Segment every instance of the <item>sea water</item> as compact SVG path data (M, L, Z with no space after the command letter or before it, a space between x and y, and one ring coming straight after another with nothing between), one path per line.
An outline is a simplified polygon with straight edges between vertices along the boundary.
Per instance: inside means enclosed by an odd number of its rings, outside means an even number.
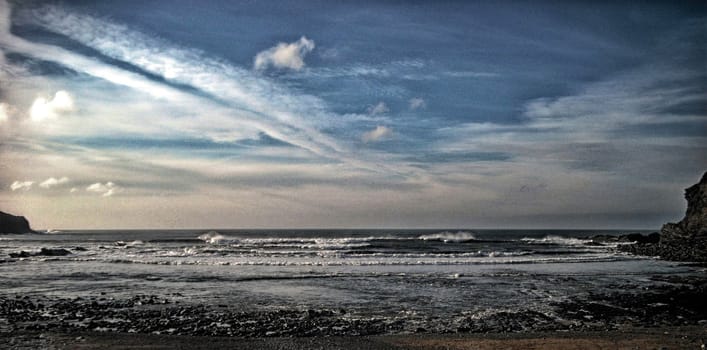
M129 298L137 294L154 295L187 304L223 305L245 311L321 308L343 308L356 315L370 317L434 319L521 308L549 312L551 303L594 293L656 285L652 275L694 273L695 267L617 252L613 244L594 244L589 237L599 234L618 235L625 231L551 230L146 230L138 231L112 230L108 231L53 231L44 234L0 235L0 294L8 297L22 295L69 298L103 295L108 298ZM36 252L42 248L64 248L72 253L64 256L35 256L17 259L9 258L9 254L21 251Z

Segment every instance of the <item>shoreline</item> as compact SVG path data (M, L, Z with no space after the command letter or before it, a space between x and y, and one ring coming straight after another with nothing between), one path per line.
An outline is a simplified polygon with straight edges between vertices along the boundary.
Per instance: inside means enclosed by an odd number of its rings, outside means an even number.
M150 295L137 295L128 299L115 299L105 296L72 299L43 296L0 296L0 343L8 345L9 350L44 349L218 349L226 348L295 349L476 349L511 348L538 349L633 348L698 348L707 337L707 275L695 274L690 276L653 276L654 288L592 294L589 298L575 298L547 304L551 311L545 313L523 308L496 310L472 314L461 313L449 319L434 319L426 326L420 324L418 319L393 317L383 318L361 315L354 310L336 309L300 309L296 308L250 311L245 311L240 307L181 302Z
M703 326L684 326L680 327L656 327L646 328L626 327L616 330L599 332L587 331L567 331L516 333L496 333L409 334L362 336L270 337L243 338L239 337L216 337L97 332L36 332L0 333L0 342L6 344L10 350L34 349L38 348L56 350L74 349L79 350L97 349L116 350L139 349L147 350L186 349L206 350L247 348L268 350L273 349L364 349L374 350L395 349L449 349L453 350L472 349L480 350L504 348L561 350L584 349L700 349L707 337L707 329Z

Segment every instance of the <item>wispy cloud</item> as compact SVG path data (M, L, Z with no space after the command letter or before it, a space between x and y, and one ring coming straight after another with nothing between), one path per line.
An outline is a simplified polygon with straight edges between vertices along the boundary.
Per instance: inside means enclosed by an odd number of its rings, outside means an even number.
M415 110L422 109L426 108L427 104L425 100L421 98L417 97L409 100L409 109L411 110Z
M371 115L382 115L387 113L391 110L389 108L385 103L381 101L374 105L369 107L367 112Z
M298 40L291 43L279 43L273 47L258 53L254 59L254 68L258 70L263 70L271 66L280 69L285 69L300 70L305 66L304 57L315 48L315 44L313 40L307 39L304 35Z
M324 102L313 96L297 94L257 74L228 64L222 61L205 57L200 52L183 49L157 39L130 30L122 26L103 20L68 12L58 7L48 7L36 14L36 20L48 29L60 33L91 47L112 58L124 61L170 81L189 86L218 100L218 103L145 78L131 72L123 71L111 66L96 70L86 69L83 65L96 66L96 62L84 58L57 48L50 50L45 46L34 46L9 35L13 42L22 41L21 51L39 55L46 59L59 60L75 69L175 102L187 110L200 106L196 113L202 114L206 105L208 111L222 111L215 114L225 116L217 121L204 124L202 119L192 129L212 135L223 134L224 129L241 130L244 125L256 128L272 137L308 150L316 155L369 168L380 168L375 164L352 154L345 144L320 131L337 118L335 114L329 111ZM299 41L305 49L311 46L308 39ZM205 128L206 125L218 125L218 128ZM62 53L51 55L45 54L53 51Z
M377 142L389 137L393 134L393 130L385 126L377 126L376 128L370 131L366 132L362 135L362 140L364 143L373 142Z
M674 167L681 163L699 172L707 163L698 160L695 155L707 149L707 138L704 133L693 133L688 130L705 126L705 113L690 107L702 99L705 92L698 78L700 73L672 67L649 64L586 86L574 95L559 97L534 99L525 104L523 112L524 122L519 124L480 123L476 122L440 129L441 139L439 145L443 151L471 151L501 152L514 156L514 173L522 174L535 164L575 171L611 174L618 173L628 176L641 177ZM660 129L673 131L661 134Z
M447 71L443 73L443 74L449 77L458 78L490 78L497 77L500 75L497 73L490 72L468 71Z

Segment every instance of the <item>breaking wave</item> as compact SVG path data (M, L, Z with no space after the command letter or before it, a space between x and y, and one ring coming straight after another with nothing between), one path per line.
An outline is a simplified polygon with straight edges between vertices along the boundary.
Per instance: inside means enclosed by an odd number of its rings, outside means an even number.
M390 236L386 237L376 237L372 236L366 237L320 238L322 237L310 238L286 237L252 238L247 238L230 236L226 236L214 231L199 235L199 239L209 244L216 245L228 245L234 247L281 248L314 249L344 249L357 248L369 246L371 241L386 240L403 240L406 238L394 237Z
M198 238L210 244L226 244L236 240L235 239L227 237L215 231L211 231L198 236Z
M471 233L465 231L451 232L447 232L443 232L419 236L418 238L422 240L429 241L433 240L448 243L452 242L456 243L467 242L476 240L476 237Z
M42 259L46 261L88 261L121 264L172 265L201 265L224 266L434 266L447 265L451 266L468 265L495 265L528 264L572 263L618 261L627 259L626 258L609 254L594 254L590 255L563 257L504 256L472 256L449 258L432 257L420 258L367 257L347 259L300 259L296 258L280 259L263 258L259 259L183 259L160 259L156 257L143 259L133 257L95 258L69 257Z
M520 240L528 244L549 245L554 245L577 246L584 246L589 243L593 240L589 239L571 238L553 235L549 235L541 238L523 238Z

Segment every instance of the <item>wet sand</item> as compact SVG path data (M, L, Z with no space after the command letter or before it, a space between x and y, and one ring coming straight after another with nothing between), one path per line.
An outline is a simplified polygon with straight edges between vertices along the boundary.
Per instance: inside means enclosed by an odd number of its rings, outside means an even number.
M92 332L66 333L38 332L0 333L0 343L3 349L17 350L32 349L52 349L56 350L71 349L81 350L92 349L122 350L133 349L151 350L184 349L220 349L368 349L372 350L387 349L449 349L453 350L518 349L545 349L549 350L600 349L704 349L704 341L707 337L707 328L700 326L684 327L630 328L613 331L597 332L570 332L463 334L388 335L372 336L265 338L212 337Z
M701 349L707 336L707 276L700 274L674 276L651 276L656 285L650 289L623 288L604 293L595 293L583 298L574 298L548 303L552 309L544 313L519 307L513 310L499 310L471 315L459 314L453 320L435 319L428 323L434 327L420 327L416 319L375 317L356 315L356 310L336 309L282 309L243 311L239 305L216 305L180 302L154 295L139 294L130 298L118 299L101 295L87 297L65 298L37 295L0 296L0 349L18 350L37 349L302 349Z

